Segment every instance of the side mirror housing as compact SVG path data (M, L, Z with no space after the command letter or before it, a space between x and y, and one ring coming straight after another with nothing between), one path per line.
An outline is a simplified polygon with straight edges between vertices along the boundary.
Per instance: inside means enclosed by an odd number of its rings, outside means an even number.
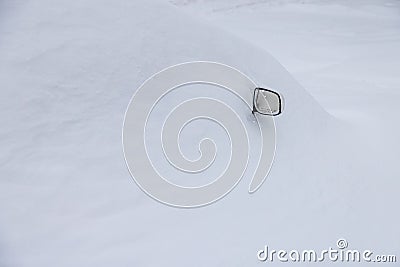
M276 116L282 113L283 109L283 100L281 96L276 92L268 89L257 87L259 88L255 88L253 96L253 113L256 112L263 115Z

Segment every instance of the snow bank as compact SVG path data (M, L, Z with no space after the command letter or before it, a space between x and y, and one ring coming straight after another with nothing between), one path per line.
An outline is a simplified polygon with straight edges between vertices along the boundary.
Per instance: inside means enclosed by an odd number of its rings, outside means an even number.
M181 13L170 5L156 1L57 1L42 0L25 2L11 1L1 3L0 44L1 143L0 218L0 265L5 266L206 266L247 266L257 264L256 251L268 241L287 245L294 238L293 245L312 233L327 236L324 240L310 238L319 244L335 238L326 233L324 225L337 225L331 220L343 209L342 202L331 205L331 216L323 209L337 198L333 190L341 185L329 181L337 172L321 177L333 145L324 146L333 123L329 116L274 58L248 42ZM184 210L174 209L157 203L141 192L129 176L122 153L121 130L124 113L131 96L144 80L156 72L170 65L193 60L216 61L230 65L244 72L261 86L269 86L284 94L287 109L276 121L278 144L276 160L269 178L256 194L248 195L246 191L250 177L244 177L239 186L224 199L204 209ZM309 225L309 216L318 212L324 216L316 217L317 225Z

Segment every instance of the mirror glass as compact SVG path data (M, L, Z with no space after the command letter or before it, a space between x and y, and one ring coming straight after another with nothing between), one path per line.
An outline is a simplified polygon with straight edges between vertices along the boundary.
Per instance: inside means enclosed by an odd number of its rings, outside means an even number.
M260 88L256 88L254 92L253 103L254 107L254 111L264 115L269 115L274 116L280 114L282 110L282 101L280 95L272 90Z

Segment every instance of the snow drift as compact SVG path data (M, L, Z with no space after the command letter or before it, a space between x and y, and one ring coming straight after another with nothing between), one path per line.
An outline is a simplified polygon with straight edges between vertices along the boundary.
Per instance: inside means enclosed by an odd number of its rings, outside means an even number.
M347 230L341 222L335 222L334 218L344 216L348 210L346 203L352 192L336 192L345 182L334 180L346 172L337 167L343 161L330 165L339 153L336 149L341 135L334 127L337 123L320 106L288 73L276 60L264 51L243 40L188 16L168 4L157 1L57 1L42 0L25 2L7 1L1 3L0 36L1 138L0 227L0 265L5 266L213 266L247 266L257 264L256 253L265 243L327 246L326 241L336 241L337 237L326 230L330 227L339 227L345 235ZM204 60L220 62L237 68L253 79L258 85L277 89L286 99L286 108L283 115L276 120L277 134L277 153L271 173L260 190L252 196L246 192L251 177L244 177L238 187L221 201L202 209L182 210L165 206L149 198L133 182L126 168L122 152L121 135L123 116L130 98L143 81L156 72L175 63ZM307 236L310 243L302 243Z

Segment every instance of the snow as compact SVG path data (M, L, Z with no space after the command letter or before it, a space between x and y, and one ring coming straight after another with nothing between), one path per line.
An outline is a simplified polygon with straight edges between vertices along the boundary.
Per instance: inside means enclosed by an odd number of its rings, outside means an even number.
M4 1L0 3L0 97L1 101L0 156L0 266L260 266L255 253L266 245L279 249L324 249L335 244L338 238L345 237L351 248L370 249L382 254L397 254L400 247L398 204L400 128L397 124L399 108L399 5L397 1L258 1L251 0L217 1L115 1L111 2L88 0L75 2L42 0L38 1ZM277 150L274 164L266 181L255 194L247 194L251 172L245 175L237 187L222 200L200 209L179 209L160 204L143 193L131 178L125 164L121 142L122 123L125 110L135 90L151 75L170 65L193 60L210 60L230 65L242 71L258 84L276 89L285 96L285 112L275 120L277 131ZM211 131L224 149L223 134L212 125L198 123L204 130L192 139L190 131L183 134L183 152L196 157L197 140ZM167 99L159 107L161 113L176 101ZM229 100L239 111L241 105ZM228 100L232 96L217 93ZM192 96L183 90L181 95ZM212 93L208 87L203 93Z

